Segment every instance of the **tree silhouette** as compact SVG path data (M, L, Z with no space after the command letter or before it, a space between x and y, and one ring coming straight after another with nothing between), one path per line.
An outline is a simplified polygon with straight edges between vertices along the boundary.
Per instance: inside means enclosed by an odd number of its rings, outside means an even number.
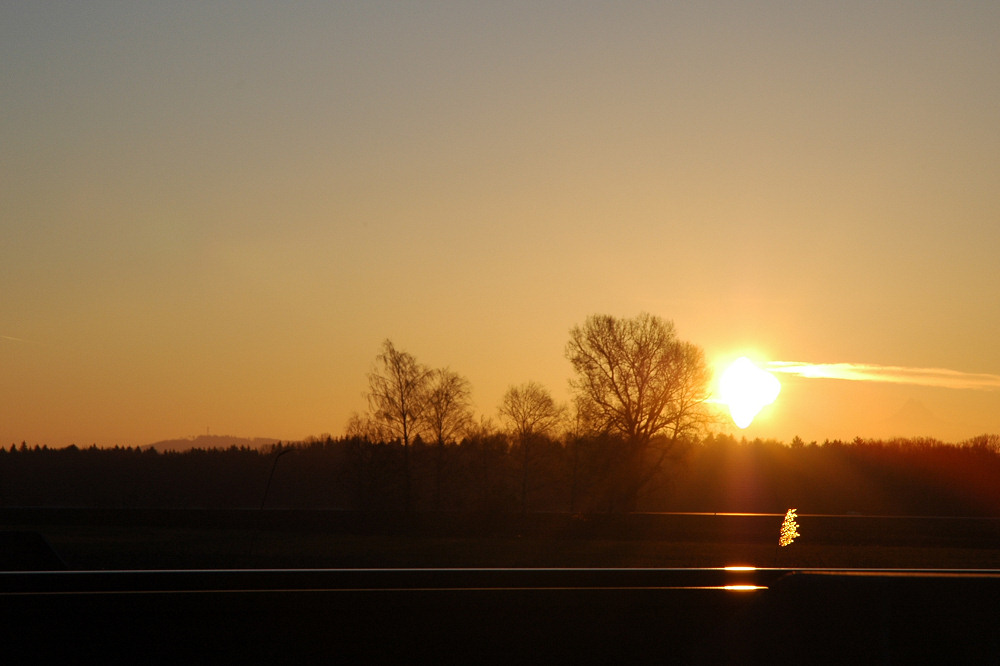
M417 434L425 412L431 371L419 362L410 354L396 349L390 340L383 341L382 350L376 357L376 368L368 374L369 390L366 395L372 418L382 433L400 441L403 447L404 489L404 503L407 510L411 509L412 489L412 478L410 466L410 447L412 438Z
M533 439L550 436L561 423L564 417L565 409L557 404L547 389L535 382L529 382L520 386L511 386L504 395L498 410L500 418L519 445L522 456L522 470L521 501L522 511L526 511L527 499L528 473L530 459L529 453Z
M578 376L570 382L578 398L579 412L584 414L594 430L618 436L624 440L625 449L622 461L624 504L634 509L642 485L660 465L670 446L660 447L658 459L651 465L643 463L653 437L665 436L668 444L676 443L678 439L695 433L712 418L704 404L709 395L710 376L701 348L677 339L672 322L644 313L630 319L619 319L609 315L593 315L582 325L571 329L566 355Z
M434 503L435 509L440 509L445 460L444 454L446 444L458 438L468 430L472 424L471 387L467 379L447 368L431 371L427 390L424 417L427 432L435 443L436 453L434 462L435 468L435 492Z

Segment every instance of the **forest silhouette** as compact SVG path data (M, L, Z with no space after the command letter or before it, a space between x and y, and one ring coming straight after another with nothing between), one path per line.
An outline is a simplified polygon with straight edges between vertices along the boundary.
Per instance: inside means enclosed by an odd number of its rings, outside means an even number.
M440 448L417 437L410 449L411 496L409 508L415 511L612 513L630 511L758 512L782 513L791 505L806 513L885 515L1000 516L1000 437L987 434L955 445L928 439L868 440L782 443L774 440L741 440L719 433L685 441L671 450L668 461L646 483L634 507L621 504L621 485L630 483L619 454L622 442L612 437L533 437L527 458L518 439L498 432L470 436ZM247 447L171 452L132 448L61 448L14 446L0 450L0 504L4 507L162 508L260 508L264 499L267 508L389 512L406 510L404 451L400 442L373 442L357 437L326 437L259 450Z

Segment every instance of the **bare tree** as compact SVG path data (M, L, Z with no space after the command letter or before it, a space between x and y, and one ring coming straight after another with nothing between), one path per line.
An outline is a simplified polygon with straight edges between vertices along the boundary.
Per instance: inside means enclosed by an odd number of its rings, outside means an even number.
M436 443L443 445L460 437L472 424L471 385L466 378L447 368L433 370L430 372L424 412L424 421L428 432Z
M520 439L533 434L552 435L562 423L565 412L564 408L557 404L547 389L535 382L529 382L520 386L510 386L502 398L498 411L501 420L510 432Z
M530 458L529 451L533 439L537 437L551 436L562 423L565 415L565 409L556 403L547 389L534 381L518 386L511 386L503 396L498 412L501 420L520 446L522 457L522 478L521 497L522 511L526 510L527 503L528 473Z
M441 501L441 491L444 473L444 456L446 444L455 440L470 428L473 422L471 402L471 386L466 378L447 368L431 371L426 396L424 419L427 431L436 445L435 474L435 508L440 509Z
M1000 452L1000 435L996 434L982 434L965 441L962 445L994 453Z
M345 427L345 435L349 438L354 438L374 443L383 442L387 439L392 439L386 433L381 423L377 421L367 414L363 415L353 412L350 416Z
M376 368L368 374L369 390L366 394L372 421L377 425L378 431L402 442L405 482L404 502L408 511L411 501L410 443L420 428L425 412L431 371L408 353L397 350L389 339L383 341L382 350L376 357Z
M664 436L670 446L686 435L696 433L712 416L705 406L709 393L710 375L701 349L693 344L678 340L672 323L642 312L633 319L619 319L609 315L595 315L571 330L565 353L577 375L570 383L580 401L580 409L597 430L621 437L626 444L624 503L634 509L639 489L659 467L670 447L660 447L659 459L644 468L643 459L654 437Z

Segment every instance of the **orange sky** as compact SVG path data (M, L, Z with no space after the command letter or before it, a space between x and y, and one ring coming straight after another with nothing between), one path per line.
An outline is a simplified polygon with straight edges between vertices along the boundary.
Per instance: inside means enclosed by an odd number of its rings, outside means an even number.
M340 433L351 411L364 409L365 376L384 337L431 366L448 366L470 378L478 409L492 416L506 386L534 379L565 399L570 368L562 353L570 328L596 312L628 317L644 310L674 321L681 337L702 346L713 362L747 353L758 360L866 364L1000 374L1000 189L1000 39L1000 5L987 1L958 3L543 3L297 3L291 7L260 2L178 3L9 3L1 8L0 261L0 443L135 445L205 432L296 439L325 432ZM778 400L744 433L750 436L815 439L918 434L954 440L1000 430L1000 391L786 377Z

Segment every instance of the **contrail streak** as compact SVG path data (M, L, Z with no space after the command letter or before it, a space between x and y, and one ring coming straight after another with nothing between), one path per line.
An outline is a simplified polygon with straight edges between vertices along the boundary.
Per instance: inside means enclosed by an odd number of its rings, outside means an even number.
M44 344L34 340L29 340L12 336L0 335L0 342L12 342L21 343L27 345L33 345Z
M767 363L767 370L778 373L792 374L809 378L836 379L854 381L869 381L957 389L990 390L1000 390L1000 375L981 373L969 373L939 368L919 368L848 363L814 364L801 362L773 361Z

